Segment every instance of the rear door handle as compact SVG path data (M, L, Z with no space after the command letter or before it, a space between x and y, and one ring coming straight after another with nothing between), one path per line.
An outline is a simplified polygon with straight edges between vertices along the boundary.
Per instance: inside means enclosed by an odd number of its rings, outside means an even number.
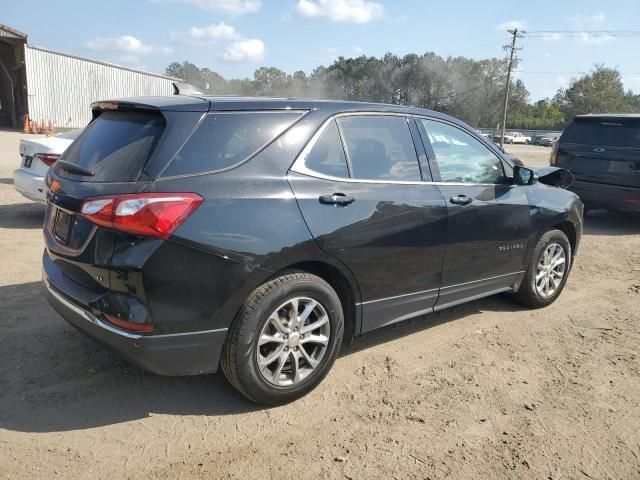
M451 196L450 201L452 204L463 205L467 205L471 203L472 203L473 199L464 195L459 195L455 196Z
M335 193L331 195L323 195L319 197L319 201L323 204L327 204L339 206L346 206L354 202L355 198L351 196L347 196L342 193Z

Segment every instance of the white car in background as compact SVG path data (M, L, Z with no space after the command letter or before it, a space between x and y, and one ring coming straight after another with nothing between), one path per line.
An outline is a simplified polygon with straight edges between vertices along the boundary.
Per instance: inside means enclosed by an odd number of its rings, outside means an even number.
M504 137L504 144L530 144L532 140L530 136L527 136L519 132L505 132ZM493 137L494 142L500 144L501 135L496 133Z
M46 194L44 186L44 178L49 168L61 155L66 149L81 133L83 129L79 129L49 137L35 137L21 140L19 150L21 161L20 168L14 171L14 185L16 190L28 199L41 203L46 203Z

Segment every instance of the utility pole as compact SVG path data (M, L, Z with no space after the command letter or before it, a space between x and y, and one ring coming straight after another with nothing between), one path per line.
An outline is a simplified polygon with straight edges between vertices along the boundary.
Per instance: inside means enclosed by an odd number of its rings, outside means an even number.
M505 127L507 115L510 80L514 57L514 53L522 48L516 48L516 39L523 36L518 34L518 29L514 28L513 30L507 30L512 36L512 40L510 45L506 45L502 48L509 51L509 59L507 76L504 95L504 99L502 116L502 120L500 142L500 146L503 147L504 141Z

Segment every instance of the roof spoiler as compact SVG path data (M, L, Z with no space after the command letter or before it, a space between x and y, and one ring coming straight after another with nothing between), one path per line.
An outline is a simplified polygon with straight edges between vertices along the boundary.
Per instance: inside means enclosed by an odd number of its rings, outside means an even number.
M188 83L184 82L172 82L173 87L174 91L174 95L201 95L204 93L196 87Z

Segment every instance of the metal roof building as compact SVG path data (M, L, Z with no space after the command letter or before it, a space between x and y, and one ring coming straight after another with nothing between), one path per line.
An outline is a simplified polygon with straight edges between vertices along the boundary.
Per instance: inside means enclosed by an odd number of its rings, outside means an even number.
M95 101L110 98L151 95L170 95L174 92L172 83L178 79L122 66L89 59L28 44L26 34L0 24L0 127L21 128L26 114L31 120L50 122L57 128L77 128L85 126L91 118L90 104Z

